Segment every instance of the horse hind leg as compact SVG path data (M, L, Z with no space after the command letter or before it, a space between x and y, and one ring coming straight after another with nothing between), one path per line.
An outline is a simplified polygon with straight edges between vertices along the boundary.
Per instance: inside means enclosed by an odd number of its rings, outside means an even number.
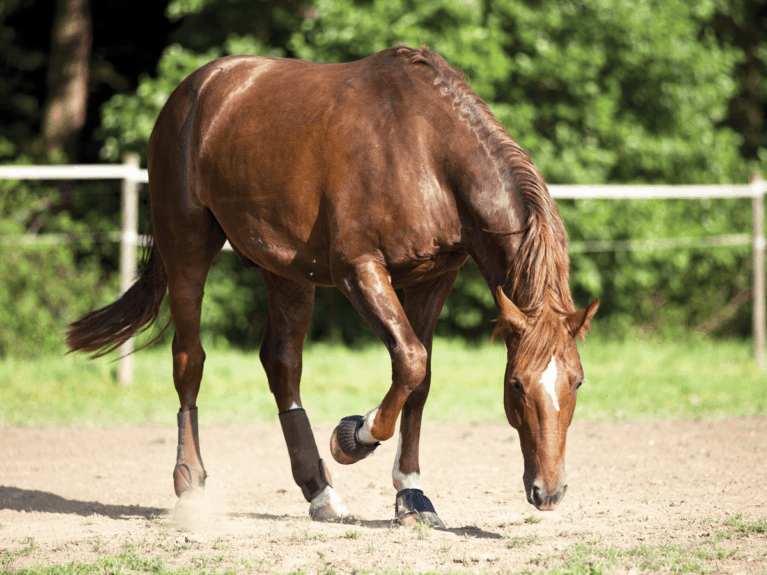
M347 508L333 489L331 476L325 463L321 458L307 415L302 407L300 395L300 382L302 367L302 347L311 318L314 299L314 286L297 283L260 269L269 293L269 312L265 337L260 352L260 358L266 372L270 388L275 398L279 412L279 417L290 459L293 478L310 504L309 514L316 521L337 521L349 515Z
M183 229L177 229L173 235L166 235L162 226L155 225L155 237L168 273L169 302L175 330L172 346L173 362L173 377L180 404L178 416L178 443L176 463L173 474L174 487L180 503L199 497L203 492L207 475L201 458L198 428L198 411L196 403L202 377L205 355L200 339L200 320L205 281L210 267L226 241L226 237L211 214L205 208L186 213Z

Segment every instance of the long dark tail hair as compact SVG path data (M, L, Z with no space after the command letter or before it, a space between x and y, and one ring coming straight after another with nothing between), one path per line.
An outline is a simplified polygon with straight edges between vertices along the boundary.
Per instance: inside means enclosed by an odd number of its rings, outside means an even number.
M161 304L166 294L168 283L168 276L153 237L143 254L140 274L136 282L115 302L90 313L70 324L66 334L66 343L72 351L94 352L90 359L97 358L107 354L119 347L133 336L150 328L158 318ZM158 335L146 345L155 341L166 331L170 324L170 319Z

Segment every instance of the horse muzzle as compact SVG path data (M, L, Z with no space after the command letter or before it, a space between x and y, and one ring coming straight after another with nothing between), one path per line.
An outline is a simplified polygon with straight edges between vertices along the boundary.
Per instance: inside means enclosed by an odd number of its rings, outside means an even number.
M526 486L526 493L528 502L534 505L538 510L545 511L551 511L555 509L564 497L568 487L566 483L558 485L554 490L547 489L545 485L542 481L537 480Z

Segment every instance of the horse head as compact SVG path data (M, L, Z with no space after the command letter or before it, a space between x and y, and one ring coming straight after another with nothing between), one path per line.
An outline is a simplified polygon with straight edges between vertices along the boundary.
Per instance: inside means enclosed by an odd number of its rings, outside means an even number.
M578 390L585 379L575 341L589 331L589 323L600 303L596 298L589 306L570 314L560 314L550 310L532 317L525 314L497 287L496 302L500 313L494 336L501 335L507 344L507 364L504 381L504 406L508 421L518 431L525 464L523 479L528 501L541 510L553 510L563 498L567 488L564 464L567 432L573 417Z

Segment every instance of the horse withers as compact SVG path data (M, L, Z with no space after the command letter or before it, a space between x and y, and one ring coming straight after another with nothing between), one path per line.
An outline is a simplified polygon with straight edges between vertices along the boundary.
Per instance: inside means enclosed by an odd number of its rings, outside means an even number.
M393 382L379 404L364 416L345 417L331 435L331 453L342 464L356 463L393 436L399 416L399 446L392 474L398 520L443 526L430 501L420 489L419 440L423 409L429 392L432 339L437 319L463 263L472 256L493 294L499 314L493 336L505 339L508 357L504 383L504 406L509 421L519 432L525 464L524 481L528 500L540 509L556 508L567 488L564 466L565 443L583 373L575 341L587 331L599 300L576 312L568 285L569 263L564 226L543 180L527 156L455 70L430 50L396 47L348 64L320 64L296 60L246 56L223 57L202 67L181 83L162 109L150 139L147 158L154 236L137 282L117 301L71 324L67 340L69 347L103 356L155 321L167 289L175 332L172 345L174 382L180 402L178 451L173 483L181 502L200 494L207 477L200 453L196 403L205 357L200 340L200 317L204 283L211 264L227 239L246 266L258 267L269 293L268 321L260 355L277 406L295 480L310 503L309 515L323 521L349 515L319 454L299 393L303 343L312 313L315 286L335 286L345 294L390 351ZM404 289L404 304L400 304L394 288Z

